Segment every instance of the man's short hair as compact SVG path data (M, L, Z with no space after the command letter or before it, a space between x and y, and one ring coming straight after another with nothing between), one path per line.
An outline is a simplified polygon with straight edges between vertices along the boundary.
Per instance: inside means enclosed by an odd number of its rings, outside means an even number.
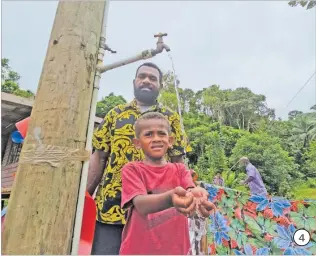
M160 68L155 64L151 62L147 62L142 64L137 68L136 72L135 77L137 77L138 72L141 67L145 66L153 68L157 70L158 70L159 74L159 83L162 84L163 73L162 72Z
M158 112L147 112L143 114L136 120L135 125L135 132L136 138L139 138L139 136L141 132L140 126L140 122L147 120L151 120L154 119L158 120L162 120L166 121L166 124L168 129L169 135L171 132L171 127L169 122L167 118L162 114Z

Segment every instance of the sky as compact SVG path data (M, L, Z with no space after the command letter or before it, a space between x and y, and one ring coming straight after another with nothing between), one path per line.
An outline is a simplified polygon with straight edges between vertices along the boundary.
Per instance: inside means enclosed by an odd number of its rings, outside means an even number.
M316 8L309 10L299 7L292 8L284 1L142 1L111 1L107 27L107 44L118 53L116 54L107 53L104 60L106 64L134 56L144 50L156 47L156 40L153 35L160 32L168 33L164 40L170 49L181 88L190 88L196 91L216 83L223 89L234 89L238 87L247 87L257 94L264 94L267 98L268 107L275 108L278 117L286 118L288 112L295 109L307 112L316 102L316 80L314 76L287 108L286 106L314 72L316 68ZM54 1L2 1L2 58L9 58L12 69L21 74L20 87L36 92L46 53L58 2ZM113 92L130 101L133 97L133 88L132 83L137 67L143 62L137 62L108 72L102 75L99 95L99 99ZM166 52L150 60L155 63L165 72L173 68Z

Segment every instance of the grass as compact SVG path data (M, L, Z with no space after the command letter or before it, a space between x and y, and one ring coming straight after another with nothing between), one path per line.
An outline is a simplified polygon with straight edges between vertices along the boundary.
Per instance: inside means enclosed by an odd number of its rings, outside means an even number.
M307 199L312 199L316 200L316 188L300 188L302 189L298 189L294 190L294 198L298 200Z

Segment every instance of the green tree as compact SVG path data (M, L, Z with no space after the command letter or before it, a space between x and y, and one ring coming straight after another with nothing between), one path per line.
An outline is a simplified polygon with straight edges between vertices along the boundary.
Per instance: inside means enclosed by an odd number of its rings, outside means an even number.
M258 127L258 123L263 119L273 120L276 117L273 109L268 108L265 96L255 94L247 88L238 88L235 90L222 90L219 85L213 85L209 87L197 92L196 97L199 92L201 95L201 99L194 101L199 105L198 108L204 113L213 117L213 119L217 121L221 124L232 126L239 129L243 129L249 131L255 131Z
M182 88L178 85L178 89L184 126L193 150L188 156L190 166L199 173L199 179L212 184L215 173L219 171L225 180L225 186L242 191L249 191L248 187L238 183L246 177L246 170L234 165L240 157L246 155L260 171L269 193L301 199L304 192L304 198L314 198L316 183L315 172L315 136L316 106L311 107L310 113L304 113L298 110L294 110L289 113L289 120L276 119L274 109L269 108L264 95L256 94L247 88L221 89L219 85L213 85L195 92L190 89ZM159 102L178 112L178 101L175 88L175 78L172 72L166 72L163 77L164 86L159 97ZM112 93L99 102L97 108L97 114L102 117L113 107L126 102L122 96L116 96Z
M290 190L290 184L294 179L304 176L297 170L297 166L294 162L294 159L287 154L289 153L282 149L278 138L272 137L266 133L258 133L256 134L248 134L240 138L237 142L230 160L232 164L236 163L240 157L247 156L260 172L269 193L281 195L289 194Z
M212 183L214 176L217 172L222 172L227 170L228 159L225 155L224 148L221 140L220 135L217 131L213 131L208 134L208 144L205 148L205 153L204 151L203 157L200 157L197 163L196 168L200 178L209 183ZM205 138L204 136L201 138Z
M2 82L6 81L4 80L9 80L15 82L19 82L17 81L21 78L20 77L17 72L12 71L9 65L9 60L5 58L4 58L2 59L1 60L1 74Z
M14 81L10 81L6 80L8 81L4 81L1 86L1 91L6 93L15 94L19 89L19 85L15 82Z
M297 118L296 117L304 113L302 111L294 110L292 112L291 110L288 114L289 121L290 120Z
M110 110L118 105L127 103L123 96L119 95L120 96L117 96L113 93L111 93L107 96L102 98L101 101L97 102L96 111L96 116L103 118Z
M221 131L221 136L224 146L225 154L228 158L232 155L232 151L235 146L237 142L240 138L248 133L247 131L234 128L230 126L221 126L220 133Z
M228 95L225 109L229 119L228 124L239 129L243 129L249 131L253 131L257 129L259 123L261 119L273 120L275 117L274 109L268 108L266 101L266 97L263 95L259 95L255 94L247 88L237 88L236 90L232 90Z
M310 142L315 138L316 138L316 117L315 119L310 116L305 114L306 115L300 115L295 118L291 123L292 125L291 134L292 134L291 138L293 142L300 146L304 148L308 147Z
M175 111L178 112L179 104L176 92L175 85L175 78L173 73L169 72L167 72L167 73L163 75L163 88L160 93L158 101L165 106L166 106ZM192 97L194 96L194 92L190 89L187 89L183 90L183 89L179 87L179 81L177 80L176 79L177 83L179 96L181 112L182 113L188 112L190 108L190 104L192 104Z
M226 159L230 159L230 166L234 165L241 155L248 155L260 171L267 186L269 192L274 194L292 196L291 191L293 184L304 178L310 177L310 173L314 173L313 162L308 154L311 154L309 149L311 141L315 139L313 122L316 118L315 110L307 114L298 110L290 111L288 122L275 118L274 110L268 107L265 96L256 94L247 88L242 88L222 90L219 85L213 85L195 92L189 89L178 88L184 121L184 125L194 152L188 154L190 165L199 173L200 179L211 183L216 171L221 171L228 181L225 186L240 190L247 190L246 186L238 186L246 171L235 168L231 171L227 170L229 165ZM177 111L178 105L174 84L173 74L169 72L164 77L164 87L160 101Z
M305 152L304 157L306 160L303 167L304 173L306 177L316 178L316 140L313 140L310 144L310 145L309 149Z
M227 100L228 95L229 91L225 90L221 90L219 85L212 85L204 90L202 94L202 101L204 108L204 110L206 114L211 116L221 124L224 124L226 119L225 107L225 103Z
M248 176L244 173L231 171L232 170L227 170L229 171L225 171L221 174L223 179L224 179L224 186L230 188L245 192L249 192L249 188L246 186L239 185L241 181L246 179L247 177Z
M193 90L189 89L186 89L182 90L181 88L180 95L181 100L183 103L183 111L187 113L191 111L192 112L194 111L196 107L195 106L195 102L194 98L195 94Z
M34 93L32 91L28 90L19 89L15 91L14 94L18 96L26 98L30 98L34 97Z
M298 6L298 5L304 8L306 7L306 10L314 8L316 5L316 1L290 1L288 4L289 6L294 7Z
M2 59L1 60L1 73L2 71L1 78L1 91L23 97L28 98L33 97L34 95L33 91L21 89L19 86L20 75L16 72L11 70L11 68L9 65L9 60L5 58L4 58Z
M5 58L3 59L1 59L2 65L1 65L2 91L7 93L11 93L12 94L19 89L19 84L18 84L20 77L17 72L12 71L9 65L9 60Z
M203 95L206 89L207 88L203 88L203 89L196 92L193 98L194 106L193 104L190 111L195 114L204 114L206 113L206 109L203 103Z
M191 145L194 150L194 153L199 157L204 157L206 145L208 145L210 140L211 132L208 126L195 126L197 127L191 129L187 129L186 132L189 138L190 142Z
M166 106L174 111L178 112L178 102L176 94L172 92L166 90L162 90L159 97L159 101L162 105Z

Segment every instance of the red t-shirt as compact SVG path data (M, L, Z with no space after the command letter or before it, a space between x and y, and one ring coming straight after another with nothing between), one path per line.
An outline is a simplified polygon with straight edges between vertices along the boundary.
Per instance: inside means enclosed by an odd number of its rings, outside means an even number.
M127 222L124 228L122 236L122 242L120 250L120 254L141 254L145 255L152 254L169 255L167 254L187 255L190 248L188 224L188 219L177 211L174 207L168 209L154 214L150 214L146 217L140 214L132 204L132 200L135 196L140 195L155 194L162 193L180 186L186 189L190 187L195 187L190 174L183 164L169 163L162 167L151 166L147 165L142 162L131 162L124 166L122 170L122 208L129 206L128 211Z

